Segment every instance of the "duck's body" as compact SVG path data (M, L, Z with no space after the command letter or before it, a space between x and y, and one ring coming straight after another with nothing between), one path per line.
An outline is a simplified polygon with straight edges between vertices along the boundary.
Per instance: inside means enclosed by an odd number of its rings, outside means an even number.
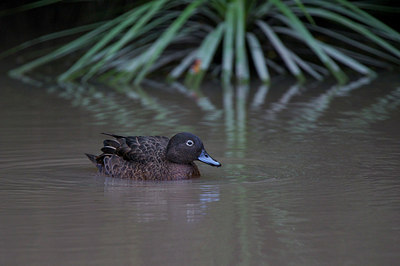
M180 180L201 176L196 164L192 161L198 160L214 166L220 166L221 164L210 157L205 150L202 142L198 137L190 133L178 133L170 139L166 137L158 136L136 136L126 137L109 134L105 134L115 138L115 140L105 140L103 143L102 154L98 156L86 154L91 161L95 163L100 173L113 177L125 178L129 178L137 180Z

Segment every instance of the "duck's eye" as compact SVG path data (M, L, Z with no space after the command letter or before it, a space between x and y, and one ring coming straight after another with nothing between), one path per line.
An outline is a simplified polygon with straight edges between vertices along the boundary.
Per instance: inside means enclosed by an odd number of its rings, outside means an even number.
M187 140L186 145L190 147L193 146L194 142L193 140Z

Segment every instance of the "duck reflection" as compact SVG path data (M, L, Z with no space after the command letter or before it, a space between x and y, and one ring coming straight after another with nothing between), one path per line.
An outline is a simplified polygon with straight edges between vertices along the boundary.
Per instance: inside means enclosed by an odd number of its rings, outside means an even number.
M111 198L114 203L118 204L130 209L136 221L146 223L156 221L179 220L180 222L193 223L200 221L207 215L210 205L220 200L220 191L218 185L203 184L191 181L155 182L140 182L127 179L122 179L105 177L104 184L104 192L105 196Z

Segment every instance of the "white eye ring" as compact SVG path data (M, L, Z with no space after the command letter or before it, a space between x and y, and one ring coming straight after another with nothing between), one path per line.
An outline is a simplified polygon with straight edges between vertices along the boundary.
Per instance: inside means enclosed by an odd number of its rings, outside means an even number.
M189 140L186 141L186 145L190 147L193 146L194 142L194 141L189 139Z

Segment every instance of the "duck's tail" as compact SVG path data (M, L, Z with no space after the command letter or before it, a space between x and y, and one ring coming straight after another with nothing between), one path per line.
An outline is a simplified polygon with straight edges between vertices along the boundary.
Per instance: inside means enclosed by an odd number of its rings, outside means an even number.
M92 154L85 153L85 154L89 159L91 161L95 164L97 165L97 161L96 158L98 157Z
M111 136L117 139L117 140L107 139L103 141L103 148L102 146L101 150L103 153L97 156L92 154L85 153L85 154L89 159L92 163L94 163L101 173L103 171L105 163L104 159L111 157L115 154L116 154L118 149L120 148L121 144L119 141L116 141L119 139L124 142L124 137L117 135L105 133L101 133L105 135Z
M117 141L115 140L111 140L107 139L103 141L103 145L104 145L101 149L101 150L103 153L98 156L91 154L85 153L85 154L89 159L91 161L97 165L97 164L102 163L103 158L106 156L111 156L116 153L121 144ZM116 137L118 136L114 135L112 136Z
M98 156L91 154L85 153L85 154L89 159L91 162L95 164L97 168L100 173L104 173L104 159L105 155L103 154Z

